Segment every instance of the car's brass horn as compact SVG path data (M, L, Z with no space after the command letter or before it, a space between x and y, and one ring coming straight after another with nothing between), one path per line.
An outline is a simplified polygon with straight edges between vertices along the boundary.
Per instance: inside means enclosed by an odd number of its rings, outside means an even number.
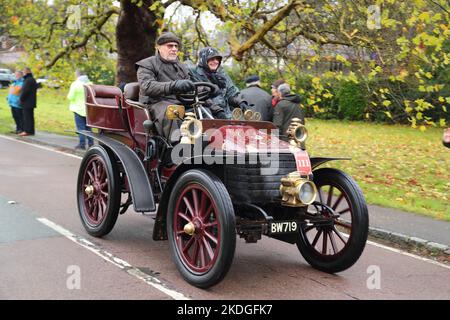
M251 120L253 117L253 111L249 109L247 109L244 113L244 119L247 120Z
M238 108L234 108L236 109L233 109L232 114L232 119L235 120L239 120L241 119L243 114L242 109Z
M261 115L259 112L249 109L244 112L241 111L243 110L239 108L235 108L232 112L232 119L235 120L251 120L258 121L261 119Z
M180 143L183 144L193 144L195 143L195 139L199 138L202 134L202 122L195 118L195 114L191 112L185 114L185 117L183 122L180 128L181 134L181 138Z

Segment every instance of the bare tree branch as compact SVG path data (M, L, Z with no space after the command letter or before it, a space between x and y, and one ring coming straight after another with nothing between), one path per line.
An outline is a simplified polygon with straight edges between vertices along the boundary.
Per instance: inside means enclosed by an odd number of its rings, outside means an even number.
M430 2L435 5L437 6L444 11L449 14L450 14L450 13L449 9L448 9L444 7L439 3L436 1L432 0L428 0L428 2Z
M170 6L170 5L178 1L179 0L169 0L164 3L161 4L165 7L163 8L166 8Z
M303 6L303 2L296 0L292 0L280 10L269 20L265 23L246 41L242 44L240 44L236 37L236 30L234 30L234 34L231 35L229 41L231 48L232 55L239 61L242 60L243 54L254 46L258 42L273 28L281 21L290 14L291 10L298 6Z
M100 33L103 26L109 19L113 14L120 14L120 9L113 7L107 11L97 18L97 20L93 27L85 33L81 41L77 42L73 42L68 45L54 56L51 61L45 64L45 68L51 68L58 60L67 55L74 50L85 46L91 37L95 35Z
M167 25L169 25L170 26L172 22L172 20L178 10L181 6L183 4L179 3L173 12L173 13L170 17L167 23Z
M198 13L196 17L194 25L200 42L205 46L210 46L210 45L206 36L202 30L201 31L200 18L201 13L199 10Z

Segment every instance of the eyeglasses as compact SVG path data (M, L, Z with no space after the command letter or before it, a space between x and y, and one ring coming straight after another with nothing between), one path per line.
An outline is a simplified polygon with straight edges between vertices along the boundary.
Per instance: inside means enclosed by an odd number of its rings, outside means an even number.
M179 47L179 45L177 44L165 44L166 47L170 49L178 49Z

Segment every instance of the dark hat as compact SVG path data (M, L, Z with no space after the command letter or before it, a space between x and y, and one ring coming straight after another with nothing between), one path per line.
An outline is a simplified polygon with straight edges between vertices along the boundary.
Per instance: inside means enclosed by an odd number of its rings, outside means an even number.
M162 45L166 43L172 42L176 42L179 46L181 45L181 41L180 40L176 35L171 32L165 32L161 34L156 41L157 45Z
M209 69L208 65L208 61L213 58L215 58L215 57L219 59L220 63L222 62L222 56L217 49L210 47L205 47L199 51L199 56L198 65L206 70Z
M279 79L275 81L274 81L271 86L272 88L277 89L281 84L286 83L284 79Z
M260 77L257 75L254 75L247 77L245 80L246 83L251 83L255 82L260 81Z

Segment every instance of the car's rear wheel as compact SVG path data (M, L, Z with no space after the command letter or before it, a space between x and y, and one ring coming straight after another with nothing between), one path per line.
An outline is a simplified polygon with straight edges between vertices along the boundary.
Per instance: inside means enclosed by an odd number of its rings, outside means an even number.
M228 271L232 263L236 244L235 219L233 206L229 194L220 179L208 171L194 169L186 172L178 179L171 193L168 209L167 224L167 231L172 257L179 271L186 281L197 287L206 288L214 285L221 281Z
M331 273L340 272L352 266L359 258L363 251L367 239L369 222L367 205L360 189L350 176L339 170L325 168L314 171L314 181L318 190L318 195L316 200L325 206L317 206L318 210L314 209L316 216L322 221L316 222L312 219L309 225L303 224L300 230L297 245L300 252L307 262L317 269Z
M90 235L100 237L109 233L112 229L117 219L120 206L121 194L118 169L116 164L106 150L100 146L93 146L85 154L80 167L77 185L77 199L79 214L84 227Z

